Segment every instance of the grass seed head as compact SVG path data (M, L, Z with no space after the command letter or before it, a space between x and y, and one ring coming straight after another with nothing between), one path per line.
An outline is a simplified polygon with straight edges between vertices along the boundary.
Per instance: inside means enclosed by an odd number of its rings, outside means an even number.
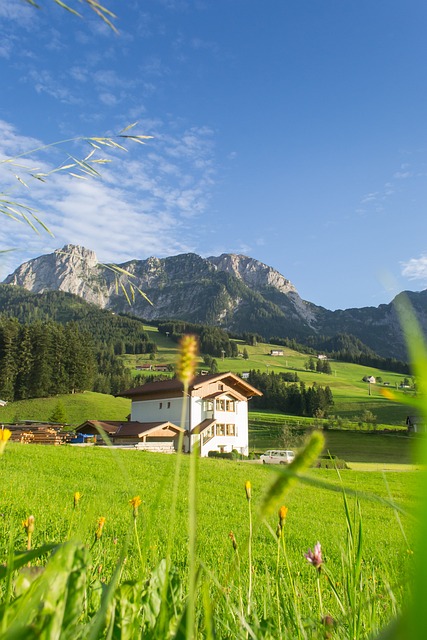
M187 386L194 376L196 364L196 360L198 351L198 345L196 336L188 334L182 336L180 343L176 371L178 379L186 386Z
M230 531L229 535L230 541L231 539L232 545L234 550L237 551L237 542L233 532L231 531Z

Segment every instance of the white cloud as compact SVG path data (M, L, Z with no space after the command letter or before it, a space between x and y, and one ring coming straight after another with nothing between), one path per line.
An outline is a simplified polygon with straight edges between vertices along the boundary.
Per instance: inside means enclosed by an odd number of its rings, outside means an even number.
M393 174L393 178L401 180L402 179L406 179L410 177L412 177L412 173L408 171L398 171Z
M3 0L0 3L0 18L12 21L19 22L20 25L28 26L36 16L36 10L23 2L14 2Z
M118 152L110 157L113 163L100 166L102 179L78 180L64 173L53 173L44 184L33 180L28 182L30 189L26 189L17 181L13 171L0 173L0 192L18 186L13 195L16 201L37 208L37 214L56 237L51 238L44 233L37 237L29 226L2 217L0 228L0 249L15 247L21 250L15 254L2 256L0 271L3 278L7 269L14 268L24 260L58 248L68 243L79 244L95 251L101 261L121 261L155 255L161 257L195 249L202 225L194 222L195 217L200 218L207 209L214 180L212 132L207 128L192 127L175 136L160 133L146 146L128 144L129 153ZM41 146L40 142L18 134L7 122L0 121L0 158ZM49 163L37 154L30 161L46 170L60 164L69 149L50 150ZM97 156L109 158L104 149ZM81 150L80 157L86 152Z
M412 258L406 262L401 262L402 272L401 270L402 275L410 280L416 280L421 281L425 284L427 284L427 255L423 255L419 258Z

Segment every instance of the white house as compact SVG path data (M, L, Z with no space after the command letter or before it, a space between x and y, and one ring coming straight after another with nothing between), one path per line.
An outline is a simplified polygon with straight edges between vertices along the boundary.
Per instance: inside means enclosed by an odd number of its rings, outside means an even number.
M172 444L176 450L179 437L180 426L184 428L183 446L186 453L191 450L195 442L200 441L200 451L202 456L207 456L210 451L231 452L234 448L244 455L248 455L248 401L251 397L263 394L236 375L231 372L196 376L192 381L185 397L183 385L178 379L173 379L149 383L123 392L117 395L131 399L131 409L130 422L137 426L135 428L141 443L138 448L156 448L150 445L149 426L168 425L163 444L167 444L166 440L176 427ZM157 444L162 437L157 428L156 432ZM138 432L138 423L145 426Z

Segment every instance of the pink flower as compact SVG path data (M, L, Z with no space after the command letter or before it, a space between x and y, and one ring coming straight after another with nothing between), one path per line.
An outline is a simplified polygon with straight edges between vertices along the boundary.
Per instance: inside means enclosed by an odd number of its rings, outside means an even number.
M304 555L308 562L318 569L320 570L321 565L323 564L323 560L322 555L320 542L317 542L313 550L309 549L307 553Z

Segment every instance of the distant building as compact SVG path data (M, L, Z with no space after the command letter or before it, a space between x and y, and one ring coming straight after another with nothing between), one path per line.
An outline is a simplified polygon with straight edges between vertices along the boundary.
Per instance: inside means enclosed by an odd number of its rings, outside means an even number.
M270 351L270 355L273 356L283 356L285 351L277 349L273 349L271 350Z
M3 407L7 405L7 401L0 400L0 407Z
M361 379L365 382L375 384L376 382L376 378L373 376L365 376Z
M152 370L152 365L150 364L142 364L140 365L136 365L135 369L138 370Z
M328 359L327 355L322 354L318 354L317 358L319 359L317 360L326 360Z

